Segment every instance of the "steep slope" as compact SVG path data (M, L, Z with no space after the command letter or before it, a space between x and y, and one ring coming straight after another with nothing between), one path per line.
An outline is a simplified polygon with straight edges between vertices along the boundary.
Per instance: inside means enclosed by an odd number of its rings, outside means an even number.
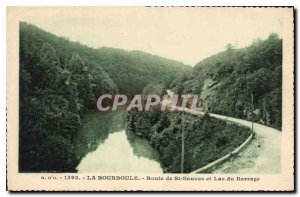
M238 49L233 49L230 44L225 51L207 58L195 65L193 69L193 74L185 76L173 84L173 90L178 93L193 92L191 93L200 94L204 102L204 109L209 112L226 115L249 120L252 118L257 122L274 127L281 130L281 112L282 66L282 40L276 34L272 34L264 41L258 40L254 41L249 47ZM253 96L253 106L252 103L252 94ZM252 109L254 113L252 116Z
M167 86L175 79L191 69L191 67L184 64L183 63L138 51L128 51L119 49L104 47L97 49L91 48L85 45L83 45L77 42L72 42L62 37L58 37L35 26L21 21L20 26L20 30L21 34L25 40L28 40L36 46L33 47L40 47L45 41L54 47L59 54L63 54L62 59L68 59L75 54L79 55L83 60L92 64L100 65L116 83L120 92L130 94L141 93L144 86L150 82L155 81L159 83L163 83Z

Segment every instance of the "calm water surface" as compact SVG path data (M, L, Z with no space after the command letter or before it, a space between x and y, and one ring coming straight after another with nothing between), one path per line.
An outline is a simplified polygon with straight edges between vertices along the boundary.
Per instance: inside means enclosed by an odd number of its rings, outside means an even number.
M79 173L136 173L161 173L163 172L159 162L159 156L156 150L151 147L146 140L138 137L129 132L125 132L124 121L124 111L118 112L89 112L83 121L83 128L76 138L77 146L77 154L79 158L82 158L77 168Z

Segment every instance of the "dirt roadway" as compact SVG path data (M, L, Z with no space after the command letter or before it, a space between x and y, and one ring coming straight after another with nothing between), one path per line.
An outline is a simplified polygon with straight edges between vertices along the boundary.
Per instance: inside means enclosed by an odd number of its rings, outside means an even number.
M239 154L234 158L231 159L223 164L215 171L212 173L257 173L272 174L280 172L280 168L281 138L281 131L260 124L254 123L254 128L255 136L251 143ZM220 119L227 120L244 125L251 128L251 122L249 121L224 116L215 114L210 114L210 116ZM184 111L195 114L204 114L201 112L185 108Z

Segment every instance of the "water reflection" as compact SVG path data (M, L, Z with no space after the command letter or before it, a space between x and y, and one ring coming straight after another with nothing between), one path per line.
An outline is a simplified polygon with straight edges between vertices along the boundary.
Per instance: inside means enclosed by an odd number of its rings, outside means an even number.
M77 151L78 157L83 158L77 167L78 172L88 172L93 173L100 172L131 173L163 173L159 161L159 156L156 150L151 147L147 142L147 141L136 136L129 132L125 132L124 127L124 112L118 112L96 113L90 113L84 120L82 132L77 136L76 141L78 142Z
M124 111L106 112L91 111L87 113L82 121L82 128L78 134L75 138L74 141L76 145L76 152L77 158L81 158L85 156L89 152L96 150L97 147L107 139L109 134L114 132L119 131L124 129Z

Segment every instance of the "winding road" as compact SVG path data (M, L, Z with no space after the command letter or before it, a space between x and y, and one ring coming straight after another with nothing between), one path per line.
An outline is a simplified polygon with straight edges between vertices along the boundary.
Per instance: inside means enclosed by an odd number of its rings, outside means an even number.
M251 143L239 154L235 157L221 165L217 170L213 171L213 173L257 173L272 174L280 172L280 168L281 140L281 131L275 129L267 126L256 123L254 123L254 127L255 136ZM214 114L210 114L210 116L220 119L229 121L243 125L251 128L252 122L240 119L225 116ZM186 108L183 110L191 114L202 115L205 113L202 112Z
M275 129L267 126L256 123L253 123L253 129L255 134L253 138L250 143L238 155L222 164L219 168L211 173L258 173L271 174L280 173L281 161L280 157L281 153L281 131ZM235 118L221 115L215 114L210 113L210 116L223 120L229 121L243 125L252 128L252 122L250 121ZM204 115L204 112L199 111L187 108L182 109L182 108L173 105L171 99L174 93L168 89L167 92L170 97L167 102L170 107L175 108L180 111L184 111L192 114L199 115Z

